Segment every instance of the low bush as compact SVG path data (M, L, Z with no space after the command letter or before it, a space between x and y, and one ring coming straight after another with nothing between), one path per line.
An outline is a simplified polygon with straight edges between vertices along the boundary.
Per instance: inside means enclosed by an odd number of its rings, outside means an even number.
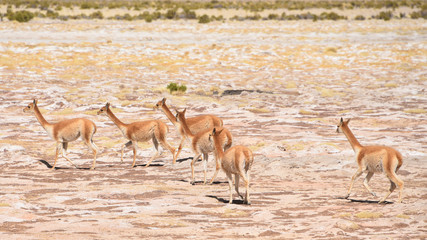
M427 10L420 10L422 11L412 12L410 15L410 16L412 19L416 19L420 18L427 19Z
M174 19L176 15L176 10L174 9L169 9L166 13L165 17L168 19Z
M211 21L210 17L207 15L206 14L202 15L200 18L199 16L199 20L198 22L203 24L208 23Z
M103 15L101 11L96 11L89 15L89 18L94 19L102 19L104 18Z
M46 17L53 19L57 19L59 17L59 13L51 10L47 10L46 15Z
M365 20L365 17L362 15L357 15L355 18L355 20L357 20L361 21Z
M391 11L387 11L387 12L382 11L379 13L380 14L374 17L378 19L383 19L385 21L389 21L393 16L393 15Z
M15 12L11 11L8 11L7 16L10 21L17 20L15 21L22 22L27 22L34 18L34 14L31 12L24 10Z
M184 93L187 89L188 88L184 85L179 85L176 83L171 83L167 85L167 89L169 90L171 94L174 92L180 92Z

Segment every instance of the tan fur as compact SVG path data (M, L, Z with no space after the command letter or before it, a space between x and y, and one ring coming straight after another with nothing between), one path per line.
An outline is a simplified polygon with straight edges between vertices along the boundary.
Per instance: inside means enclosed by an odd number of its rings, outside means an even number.
M346 198L348 198L351 192L355 180L366 170L368 173L364 181L364 186L372 195L377 196L371 189L368 184L374 173L384 172L391 184L389 191L378 203L383 203L389 195L393 192L397 185L399 188L399 202L402 202L403 181L395 174L399 170L403 163L403 157L398 151L390 147L382 146L362 146L357 140L351 131L348 126L349 120L345 121L341 118L339 125L337 127L337 132L342 131L348 139L356 154L356 160L358 165L358 169L352 178L351 182Z
M181 112L177 111L176 119L180 124L180 131L184 132L184 136L191 140L192 149L195 155L193 158L191 163L192 179L191 183L194 184L195 180L194 173L194 164L203 154L204 174L204 184L206 184L207 164L209 153L213 152L214 148L212 142L209 140L210 134L212 130L210 129L199 132L197 134L193 134L191 130L188 126L187 121L185 115L186 110ZM227 149L231 147L232 143L232 136L230 132L225 128L221 128L223 130L219 137L221 147ZM211 185L219 172L220 166L216 156L215 155L216 163L216 169L213 177L210 182Z
M229 185L229 191L230 195L229 199L229 203L232 203L232 188L233 186L232 177L233 174L235 178L235 190L242 199L243 197L239 192L239 180L241 176L245 184L246 190L246 194L244 198L244 203L250 204L249 188L250 178L250 170L253 164L254 159L252 151L248 148L244 146L235 146L230 148L224 152L222 149L221 141L220 140L221 131L214 128L211 133L211 141L213 141L215 154L216 154L223 170L226 173Z
M212 115L201 115L191 118L187 118L187 124L193 134L197 134L197 133L211 129L215 127L223 127L223 121L219 117ZM166 104L166 98L164 98L157 103L155 108L160 110L165 113L165 114L175 127L178 134L181 137L181 141L178 150L173 159L174 164L184 145L185 139L185 134L179 123L174 115L170 110Z
M152 140L156 152L154 156L152 156L146 165L147 168L155 158L159 156L158 144L160 144L163 148L168 149L174 156L175 149L169 145L166 140L166 136L168 132L168 128L166 124L159 120L151 120L135 122L128 124L121 122L113 113L110 108L110 104L108 103L98 111L98 115L107 115L116 125L122 132L123 136L130 141L122 146L121 155L121 162L123 162L123 156L124 148L127 147L132 146L134 155L133 160L132 167L135 167L137 151L137 142L144 142Z
M60 121L60 122L53 124L47 122L42 115L37 105L37 100L33 100L27 107L22 110L25 112L33 112L39 122L46 131L51 138L56 141L56 154L54 163L51 169L55 169L59 153L62 151L62 155L65 159L71 163L77 168L77 166L66 156L66 152L68 147L68 143L74 141L80 137L93 152L94 154L94 158L91 170L95 169L96 161L96 157L98 150L97 146L93 143L93 136L96 131L96 125L91 121L87 119L81 118L72 119Z

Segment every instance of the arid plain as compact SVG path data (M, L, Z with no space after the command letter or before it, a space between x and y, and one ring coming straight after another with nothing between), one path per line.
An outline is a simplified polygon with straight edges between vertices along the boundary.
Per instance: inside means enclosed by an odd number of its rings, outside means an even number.
M150 23L139 21L60 21L36 19L28 23L0 22L0 239L150 239L213 239L248 238L273 239L426 239L427 233L427 22L423 20L311 21L252 21L199 24L195 21L157 21ZM136 169L131 167L132 151L127 149L124 163L120 163L120 147L126 142L119 130L107 117L95 114L108 101L118 117L125 122L147 119L161 119L169 125L168 142L176 148L179 140L172 125L163 113L152 109L165 96L170 108L187 109L187 116L214 114L223 118L225 126L233 133L234 143L250 147L256 155L251 175L251 205L245 205L235 196L234 204L228 205L228 184L222 171L213 185L202 185L202 163L196 163L196 185L190 185L190 159L193 155L187 144L175 165L167 150L147 168L143 167L152 153L151 143L140 143ZM372 197L363 187L363 176L358 180L349 199L344 199L352 175L357 169L354 154L344 135L335 132L340 117L351 118L350 128L362 144L380 144L397 148L404 157L404 163L398 174L405 183L403 204L397 204L397 192L392 193L385 205L377 203L390 187L385 175L375 174L370 185L379 197ZM75 168L63 158L59 159L56 171L48 171L54 160L55 145L33 115L22 111L36 97L46 119L52 122L75 117L85 117L95 122L98 128L94 140L100 149L95 170L89 170L93 156L80 140L69 144L69 156L80 168ZM170 94L165 87L172 82L186 84L187 92L179 94ZM214 161L210 155L208 178L213 175ZM250 90L235 93L228 90Z

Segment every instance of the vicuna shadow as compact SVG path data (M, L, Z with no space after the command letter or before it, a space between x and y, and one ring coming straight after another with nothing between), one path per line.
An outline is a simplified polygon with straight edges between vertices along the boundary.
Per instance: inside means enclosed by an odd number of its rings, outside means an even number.
M206 195L206 197L213 198L219 201L220 202L224 203L228 203L229 201L223 198L218 197L216 196L210 195ZM233 199L232 204L241 204L241 205L245 204L243 200L234 200Z
M364 203L375 204L379 204L379 201L369 200L364 200L356 199L341 197L337 197L337 199L342 199L349 200L351 202ZM393 202L386 201L382 203L380 204L393 204Z
M151 166L156 167L161 167L165 165L163 164L156 163L154 164L150 164L149 167L153 167ZM138 164L140 165L136 164L134 168L137 167L145 167L148 165L146 164Z
M74 169L83 170L90 170L90 168L88 167L76 167L78 168L72 167L55 167L55 170L70 170ZM38 160L39 162L43 164L49 169L53 168L52 167L51 163L50 165L46 160Z
M39 162L43 164L49 169L53 168L52 167L51 163L50 165L46 160L38 160ZM66 167L55 167L56 170L70 169L72 168Z
M186 157L188 158L177 159L176 162L180 163L186 161L191 160L194 158L192 157Z

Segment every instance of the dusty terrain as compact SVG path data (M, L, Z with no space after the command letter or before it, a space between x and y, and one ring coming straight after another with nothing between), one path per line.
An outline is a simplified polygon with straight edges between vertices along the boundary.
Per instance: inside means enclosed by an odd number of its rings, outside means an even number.
M225 22L202 25L194 21L156 22L75 21L63 22L35 20L24 24L0 22L0 239L139 239L143 238L180 239L256 238L265 239L425 239L427 235L427 24L426 20L370 21ZM202 185L202 163L196 165L196 185L190 185L190 151L187 146L174 166L170 153L165 152L149 168L143 167L152 153L151 143L141 143L136 168L130 168L133 153L127 149L124 164L120 163L120 146L127 141L109 119L95 114L108 100L119 118L126 122L152 118L163 119L170 127L168 141L176 148L179 139L163 112L153 110L153 105L164 97L172 108L187 109L187 116L211 113L222 117L234 136L234 143L248 146L255 152L255 160L251 176L251 206L243 205L236 195L233 204L228 205L228 186L224 173L220 172L214 185ZM357 168L352 150L344 135L334 132L340 117L351 118L350 127L362 144L382 144L397 148L404 155L404 163L398 174L405 183L403 204L397 204L397 192L393 193L386 204L379 205L377 201L388 191L389 183L382 174L374 175L370 185L379 197L372 197L363 187L362 178L357 181L350 199L343 199L351 177ZM55 171L48 170L54 159L54 144L32 114L23 114L22 109L36 97L45 119L52 122L75 117L87 117L99 127L94 139L100 150L95 171L89 171L92 155L81 141L70 143L69 157L80 167L75 168L61 157ZM170 81L185 84L188 88L185 94L170 94L165 88ZM227 90L259 90L228 96ZM213 175L214 163L212 155L209 164L209 177Z

